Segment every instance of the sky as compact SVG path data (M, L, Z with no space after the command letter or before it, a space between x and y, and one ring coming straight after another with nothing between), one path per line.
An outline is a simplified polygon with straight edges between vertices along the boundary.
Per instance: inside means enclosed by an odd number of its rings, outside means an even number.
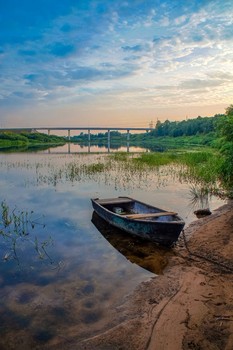
M225 113L225 109L233 102L233 0L227 0L143 0L15 0L0 0L0 127L73 126L89 126L148 127L151 121L155 124L157 120L182 120L199 116L212 116L219 113Z

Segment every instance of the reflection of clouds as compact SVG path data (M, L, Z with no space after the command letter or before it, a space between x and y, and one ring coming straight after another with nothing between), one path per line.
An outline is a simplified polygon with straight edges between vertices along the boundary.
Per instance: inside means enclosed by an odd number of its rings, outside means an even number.
M181 216L185 217L187 202L183 194L188 192L187 186L176 182L176 169L166 166L161 168L131 167L128 162L117 162L105 155L97 154L78 154L74 155L60 154L0 154L0 174L1 194L14 207L16 203L43 216L43 221L46 225L46 235L52 235L53 243L49 252L59 265L55 270L52 265L36 264L35 268L30 264L26 275L16 270L8 263L0 264L1 274L0 281L1 285L0 296L2 301L1 310L3 316L1 326L5 328L1 340L7 342L11 336L11 344L16 349L22 342L22 333L24 344L35 344L40 348L56 342L56 347L64 348L64 339L77 344L77 339L86 338L107 329L110 323L113 327L119 313L119 306L125 296L132 292L139 283L151 278L151 274L135 264L131 263L105 240L91 222L92 211L90 198L99 196L108 197L122 195L129 192L136 198L151 204L159 203L159 207L178 209ZM103 168L89 166L94 164L106 164L108 172L92 170ZM146 268L155 267L155 261L149 257L146 261ZM23 252L27 259L31 258L27 252Z

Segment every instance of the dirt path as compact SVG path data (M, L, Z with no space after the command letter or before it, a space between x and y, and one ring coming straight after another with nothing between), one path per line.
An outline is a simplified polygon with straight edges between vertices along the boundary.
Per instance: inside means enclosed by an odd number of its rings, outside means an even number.
M191 224L185 231L186 237L190 237L188 244L190 251L198 255L202 255L211 261L215 260L217 265L188 253L183 239L174 250L175 254L163 275L141 284L122 306L118 308L119 322L115 321L116 326L101 334L78 344L73 344L71 349L100 350L213 350L233 350L233 203L231 202L208 217ZM225 269L224 265L229 266L229 270Z

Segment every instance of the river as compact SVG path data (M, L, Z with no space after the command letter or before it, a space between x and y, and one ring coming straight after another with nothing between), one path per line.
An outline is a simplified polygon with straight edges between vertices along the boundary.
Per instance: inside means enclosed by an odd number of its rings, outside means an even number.
M79 341L97 334L114 324L114 318L122 301L142 282L162 272L171 251L129 238L114 230L93 215L90 198L97 197L112 197L127 195L168 210L178 212L188 224L195 219L190 196L190 182L181 180L174 166L165 166L153 169L144 169L132 167L126 162L118 160L109 154L68 153L58 149L53 152L46 151L34 153L0 153L0 177L2 216L0 253L0 318L1 330L0 349L8 349L10 344L12 349L52 348L61 349L73 342L77 345ZM223 201L213 196L207 200L211 211L221 205ZM149 263L142 265L145 260Z

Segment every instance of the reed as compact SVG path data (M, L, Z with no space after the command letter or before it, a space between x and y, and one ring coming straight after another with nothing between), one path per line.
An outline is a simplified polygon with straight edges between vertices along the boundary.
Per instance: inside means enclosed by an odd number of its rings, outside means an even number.
M151 167L155 167L162 166L170 164L174 164L181 165L180 174L185 178L189 177L196 181L208 183L215 183L219 180L220 176L220 171L222 160L217 153L207 151L207 152L202 151L200 152L194 151L196 152L182 152L172 153L168 152L158 153L153 153L143 154L133 160L139 163L145 164Z
M187 153L180 156L179 163L186 165L186 169L184 171L184 176L192 178L194 181L208 185L211 188L217 188L220 184L221 172L220 170L223 159L219 155L215 153L203 152L195 152L193 153Z

